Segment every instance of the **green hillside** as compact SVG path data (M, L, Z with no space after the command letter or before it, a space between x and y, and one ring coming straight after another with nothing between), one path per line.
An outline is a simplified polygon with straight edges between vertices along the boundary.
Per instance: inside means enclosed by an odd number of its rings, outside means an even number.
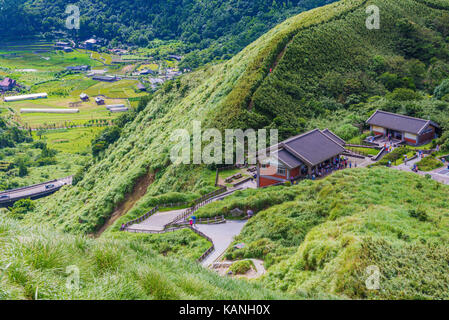
M448 299L447 257L449 253L449 208L446 200L449 195L449 187L412 173L406 173L385 168L370 169L354 169L339 172L321 181L306 181L297 186L268 188L263 190L244 190L224 200L203 208L196 214L200 217L213 212L228 215L233 208L252 209L256 214L245 227L234 243L245 243L244 249L231 249L226 254L229 259L253 258L264 259L268 273L260 280L266 287L292 293L306 292L311 293L324 292L342 297L361 299ZM377 266L380 272L380 290L368 290L365 283L370 274L365 272L368 266Z
M444 53L447 45L438 31L424 29L429 21L439 21L447 11L425 5L423 1L407 0L400 2L387 0L371 1L350 0L339 2L303 13L284 22L257 40L228 62L204 68L167 84L153 96L147 107L131 122L124 127L120 138L78 176L79 183L39 203L35 212L27 216L25 220L36 222L46 221L65 231L86 233L93 232L102 226L114 210L132 191L138 178L147 175L152 178L146 195L136 202L134 209L141 213L149 209L152 197L176 190L187 195L207 193L213 189L213 172L201 166L171 165L169 158L171 132L180 128L191 129L192 120L201 120L206 125L222 128L237 127L278 127L284 135L302 132L308 126L328 126L338 132L349 131L345 138L350 138L359 131L352 125L362 122L372 110L380 105L413 115L432 115L445 128L449 104L441 100L431 100L419 86L429 84L425 79L428 74L442 79L447 75L441 71L448 66ZM386 94L379 96L373 92L357 96L357 82L344 89L345 94L336 98L323 95L311 85L313 79L325 78L327 73L334 73L338 77L330 82L340 84L339 76L348 77L347 83L352 84L352 74L358 74L372 59L387 60L382 66L388 71L391 65L403 66L405 59L395 47L408 37L399 35L395 23L403 20L434 35L441 48L438 56L422 68L423 75L417 72L416 89L400 88L406 81L400 81L391 95L375 74L367 71L366 81ZM370 31L365 28L365 7L373 2L381 7L383 29ZM266 102L270 93L269 84L275 80L272 91L279 95L274 106L277 116L267 114ZM408 90L423 96L423 100L403 101L398 98L395 89ZM345 53L350 45L354 46L354 54ZM323 53L327 45L333 45L331 52ZM277 80L286 75L281 89ZM397 70L396 77L408 78ZM436 78L430 90L441 80ZM308 99L300 94L307 91ZM310 63L303 62L305 54ZM369 82L369 75L377 80ZM301 53L301 48L307 48L307 52ZM328 102L319 105L319 99ZM270 66L274 67L273 73L269 73ZM347 32L339 32L340 26ZM314 109L307 104L316 104ZM347 75L344 70L354 72ZM306 103L295 103L303 99ZM332 60L326 61L328 55Z

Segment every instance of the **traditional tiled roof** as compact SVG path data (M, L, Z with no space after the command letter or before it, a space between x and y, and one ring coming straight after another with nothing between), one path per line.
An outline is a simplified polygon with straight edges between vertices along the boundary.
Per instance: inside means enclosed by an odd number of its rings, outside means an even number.
M336 142L343 146L346 144L346 141L341 138L334 133L328 129L326 129L321 132Z
M344 152L346 150L341 143L342 139L335 135L335 137L330 137L318 129L316 129L306 133L290 138L276 145L269 148L271 155L277 155L279 161L286 165L287 167L292 169L304 164L311 166L315 166Z
M440 127L433 121L421 119L399 114L396 114L379 110L378 110L365 122L368 124L390 129L402 132L406 132L419 135L430 125L432 125L438 128Z

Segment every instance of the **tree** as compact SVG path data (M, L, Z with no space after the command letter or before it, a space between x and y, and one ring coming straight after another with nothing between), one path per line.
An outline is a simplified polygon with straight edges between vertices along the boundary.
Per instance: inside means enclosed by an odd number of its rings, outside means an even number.
M28 170L27 167L23 161L22 160L19 164L19 177L23 177L27 175L28 174Z
M446 79L442 81L440 85L435 88L434 93L434 98L440 100L446 95L449 94L449 79Z
M10 212L9 214L14 218L21 219L23 219L24 215L31 211L35 209L35 203L30 199L23 199L16 201L13 206L9 208Z

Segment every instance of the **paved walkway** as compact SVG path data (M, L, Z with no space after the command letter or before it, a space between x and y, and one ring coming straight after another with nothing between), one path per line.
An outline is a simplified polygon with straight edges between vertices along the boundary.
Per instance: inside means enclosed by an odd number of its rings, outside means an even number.
M156 231L163 231L165 225L171 222L179 215L187 209L178 209L180 210L164 211L159 211L154 214L147 219L138 224L134 224L128 228L135 230Z
M220 257L226 250L232 242L236 236L240 233L247 221L248 220L238 221L229 220L225 223L221 224L198 224L194 227L211 238L216 249L203 261L202 260L202 265L206 267L210 265Z

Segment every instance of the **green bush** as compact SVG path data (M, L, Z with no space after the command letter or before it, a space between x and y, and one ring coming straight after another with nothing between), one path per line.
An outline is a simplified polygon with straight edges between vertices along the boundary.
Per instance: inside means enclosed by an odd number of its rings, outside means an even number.
M409 213L411 217L418 219L418 220L423 222L428 221L428 216L426 212L421 208L417 208L419 209L411 209Z
M253 264L251 260L242 260L240 261L234 262L230 267L228 271L229 271L236 275L245 274L252 268L253 268Z

